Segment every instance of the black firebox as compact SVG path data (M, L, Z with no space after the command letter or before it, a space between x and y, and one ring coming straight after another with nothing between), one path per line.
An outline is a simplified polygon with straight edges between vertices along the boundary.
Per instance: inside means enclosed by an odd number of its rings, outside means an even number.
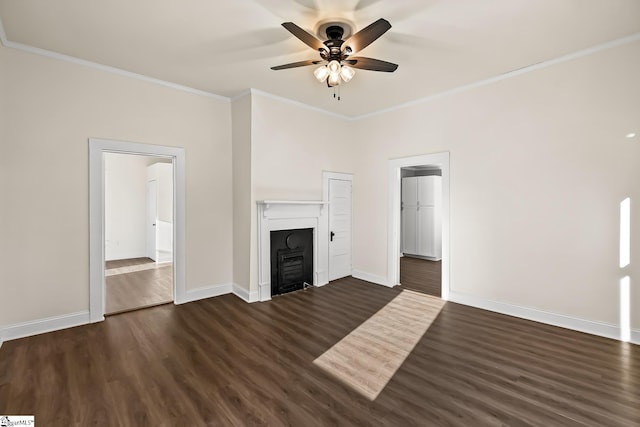
M271 245L271 292L272 296L286 293L304 288L304 283L313 284L313 228L305 229L282 230L270 232Z

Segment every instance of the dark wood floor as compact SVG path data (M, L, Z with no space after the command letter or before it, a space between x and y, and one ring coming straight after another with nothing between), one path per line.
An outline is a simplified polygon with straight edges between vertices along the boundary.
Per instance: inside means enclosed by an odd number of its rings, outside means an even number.
M434 296L441 297L441 261L433 261L405 256L400 258L400 281L402 288L412 290Z
M338 343L347 344L351 333L409 292L370 284L348 277L325 286L287 294L265 303L247 304L231 294L179 306L165 305L110 317L104 322L7 342L0 349L0 414L35 414L38 425L49 426L152 426L337 426L492 426L640 426L640 347L446 302L429 328L374 400L341 381L336 375L313 363ZM377 339L394 336L394 330L380 323ZM363 376L373 368L364 366Z
M132 259L106 261L105 294L105 314L109 315L167 303L173 302L173 263L158 264L150 258L136 258Z

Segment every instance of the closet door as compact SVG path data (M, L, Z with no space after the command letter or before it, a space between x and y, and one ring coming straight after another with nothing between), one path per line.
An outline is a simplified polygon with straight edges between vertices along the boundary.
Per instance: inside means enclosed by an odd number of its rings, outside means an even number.
M418 231L417 229L418 250L417 254L422 256L431 257L436 257L435 244L435 218L436 214L434 206L421 206L418 207L417 213Z
M418 198L418 177L408 177L402 179L402 202L404 207L411 206L417 206Z
M417 228L417 189L418 181L417 177L406 177L402 179L402 252L408 254L418 254Z
M418 215L417 207L413 206L405 206L402 211L402 234L403 242L402 252L406 254L418 254L417 227L417 213Z
M417 186L417 199L420 206L434 206L436 203L435 197L436 193L436 182L439 182L439 177L435 176L424 176L418 177Z

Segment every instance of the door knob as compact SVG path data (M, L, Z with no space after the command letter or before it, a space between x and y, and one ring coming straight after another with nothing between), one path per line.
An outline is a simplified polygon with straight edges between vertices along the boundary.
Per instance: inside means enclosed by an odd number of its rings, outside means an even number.
M333 241L333 239L335 235L335 234L332 230L330 233L330 241Z

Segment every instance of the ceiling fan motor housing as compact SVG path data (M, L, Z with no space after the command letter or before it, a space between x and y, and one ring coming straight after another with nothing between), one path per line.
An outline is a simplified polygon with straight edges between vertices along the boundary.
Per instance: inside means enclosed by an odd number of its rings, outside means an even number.
M344 29L341 26L334 25L327 27L326 32L328 40L324 41L324 45L328 48L328 52L321 52L322 59L329 61L333 60L342 61L342 54L341 47L344 42L342 39L344 33Z
M344 29L340 26L334 25L330 26L326 29L326 34L329 40L341 40L344 33Z

